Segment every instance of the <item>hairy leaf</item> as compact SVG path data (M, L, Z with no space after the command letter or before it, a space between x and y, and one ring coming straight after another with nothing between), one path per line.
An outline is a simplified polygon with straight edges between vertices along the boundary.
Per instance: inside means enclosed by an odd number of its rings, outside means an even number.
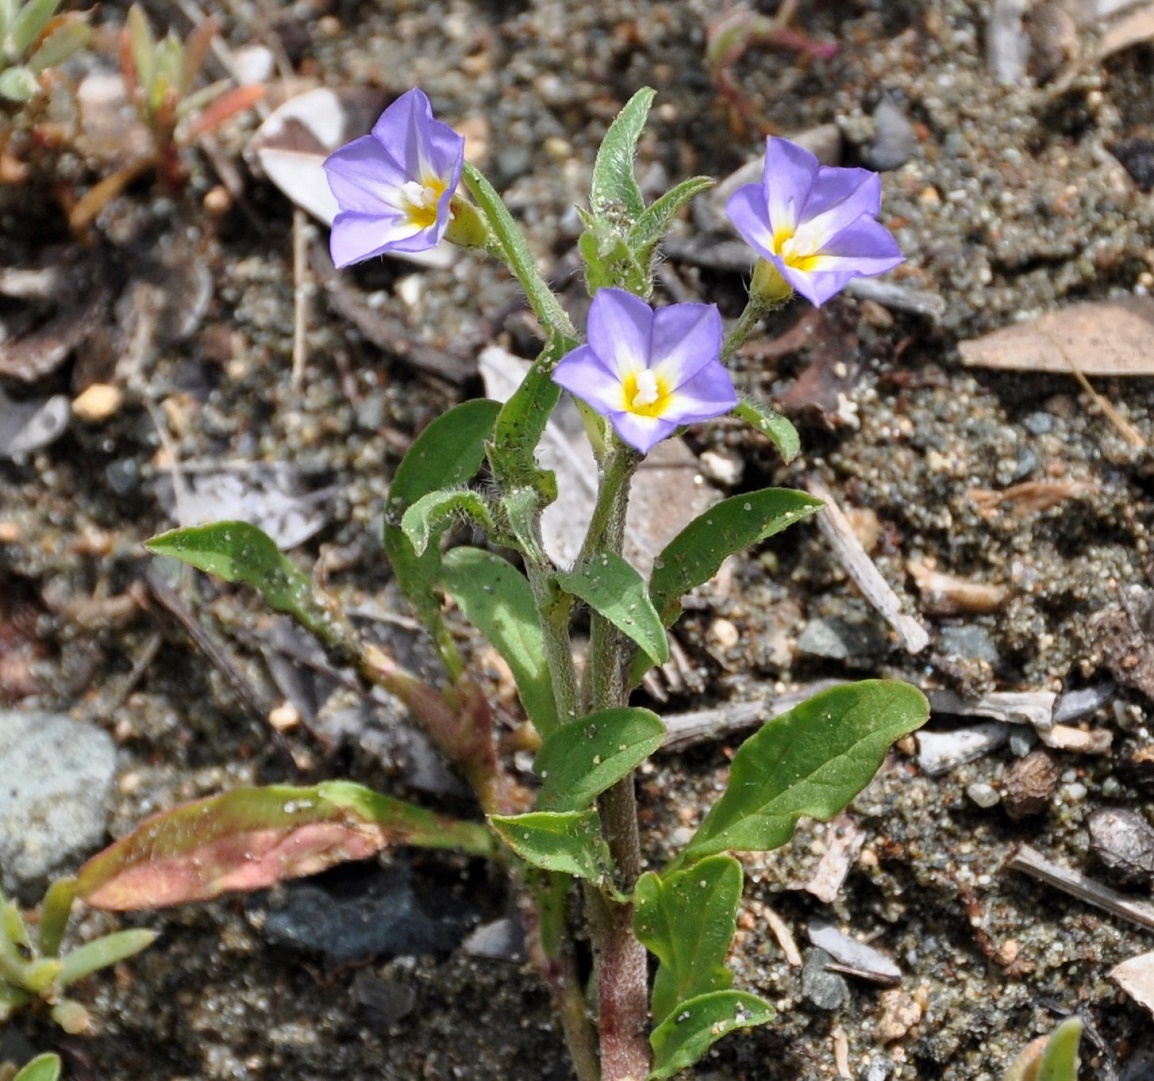
M545 659L543 638L531 589L525 576L507 561L494 553L473 547L458 547L447 552L442 561L440 586L458 605L466 617L489 641L510 667L528 717L543 737L547 737L557 728L558 718L551 677Z
M653 664L662 664L669 658L668 645L663 624L651 600L644 581L635 569L622 557L612 553L603 553L593 557L588 563L574 571L558 574L555 579L564 591L582 600L636 643Z
M918 689L898 681L871 680L839 686L820 693L766 724L740 747L732 762L729 784L676 862L691 861L722 850L771 851L788 841L800 815L824 821L841 811L874 776L892 742L920 727L928 717L928 702Z
M661 962L653 986L650 1003L654 1022L660 1024L679 1003L710 992L729 989L733 976L724 964L736 931L736 919L741 896L743 878L741 864L731 856L718 854L701 860L692 866L663 877L648 871L637 882L634 897L634 926L638 938Z
M607 846L601 834L599 816L595 809L585 811L557 812L538 811L514 816L490 816L490 823L503 840L517 855L530 864L548 871L559 872L597 883L606 881L610 859Z
M743 397L733 412L770 440L774 445L782 458L787 463L793 460L800 451L800 439L795 427L787 418L754 399Z
M654 1052L654 1064L648 1078L655 1080L668 1078L696 1063L716 1041L735 1029L752 1027L772 1021L775 1011L771 1005L755 995L723 989L681 1003L649 1036Z
M678 212L697 195L713 187L714 179L704 176L697 176L682 181L647 207L630 229L627 243L638 263L647 265L655 247L662 239Z
M488 504L480 493L467 489L442 489L429 493L419 499L406 510L401 521L401 528L410 541L417 556L422 556L433 538L459 517L466 517L483 527L491 534L493 530L493 523Z
M599 149L594 166L590 196L590 206L595 219L631 227L644 213L644 201L635 177L634 162L637 146L656 92L649 88L641 88L626 104L610 126Z
M656 714L646 709L626 707L601 711L563 725L546 738L537 756L534 768L543 781L538 797L538 807L558 811L576 811L589 806L594 799L632 771L661 745L666 730Z

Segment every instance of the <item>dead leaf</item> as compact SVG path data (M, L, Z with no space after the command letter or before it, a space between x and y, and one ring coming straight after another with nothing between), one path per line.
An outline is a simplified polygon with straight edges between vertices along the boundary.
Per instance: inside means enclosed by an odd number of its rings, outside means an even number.
M985 517L995 516L1000 510L1009 510L1015 517L1026 517L1049 509L1062 503L1071 498L1082 496L1091 490L1091 485L1085 482L1073 481L1026 481L999 491L977 488L969 490L967 494Z
M1126 993L1150 1012L1154 1014L1154 950L1131 958L1116 965L1109 973L1109 977Z
M1004 587L944 573L929 565L915 560L908 560L906 566L920 593L922 610L929 615L955 615L963 613L990 613L1000 609L1006 598L1006 591Z
M1114 376L1154 375L1154 298L1134 296L1122 299L1075 304L1024 323L1002 328L980 338L959 343L959 351L964 365L1001 370L1070 373L1072 360L1085 375Z

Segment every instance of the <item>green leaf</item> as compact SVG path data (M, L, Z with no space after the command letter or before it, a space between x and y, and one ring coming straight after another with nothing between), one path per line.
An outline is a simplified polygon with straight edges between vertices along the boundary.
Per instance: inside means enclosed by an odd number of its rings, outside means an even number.
M644 581L634 567L622 557L613 553L602 553L593 557L588 563L574 571L556 575L556 580L564 591L582 600L636 643L653 664L663 664L669 658L668 645L663 624L651 600Z
M1084 1024L1081 1018L1075 1015L1067 1018L1056 1027L1047 1042L1037 1076L1037 1081L1077 1081L1078 1069L1078 1051Z
M430 423L418 436L398 468L389 489L389 517L384 530L385 548L403 593L428 623L438 618L439 606L432 588L440 567L440 554L435 545L429 545L420 556L399 524L410 507L430 492L465 484L477 473L484 456L485 444L492 432L502 404L488 399L480 399L460 404Z
M594 166L590 195L590 206L595 218L611 225L621 224L628 228L640 218L645 210L643 198L635 177L634 162L637 146L656 92L650 88L642 88L633 95L610 126L599 149Z
M716 1041L735 1029L752 1027L766 1023L774 1018L774 1008L756 995L728 990L722 990L700 996L678 1005L673 1013L650 1034L650 1042L654 1052L654 1065L648 1077L653 1081L668 1078L696 1063Z
M314 589L309 577L296 567L277 547L274 541L257 527L242 521L226 521L207 525L170 531L151 539L145 546L154 553L172 557L231 582L240 582L256 588L273 609L292 615L326 642L333 638L333 616Z
M823 822L841 811L874 776L892 742L920 727L928 717L928 702L918 689L898 681L868 680L823 691L766 724L740 747L733 759L728 785L676 862L691 861L722 850L769 851L789 841L798 818L804 815Z
M673 220L681 209L697 195L711 188L715 182L711 177L697 176L683 181L657 199L645 209L629 231L628 245L637 261L643 265L647 264L655 247L665 235Z
M756 400L743 397L733 413L748 423L772 442L785 462L791 462L800 450L800 439L796 429L788 419Z
M15 57L23 57L45 28L59 4L61 0L25 0L23 6L19 9L8 30L7 41Z
M672 540L655 560L649 590L653 604L667 626L671 624L680 612L680 599L691 590L712 578L727 556L755 545L820 509L821 502L803 492L791 489L765 489L724 500L697 517Z
M61 989L101 969L110 967L140 952L150 946L159 936L158 932L145 929L130 929L107 934L73 949L62 958L58 982Z
M646 709L625 707L597 712L563 725L546 738L536 758L534 769L543 781L538 797L538 807L558 811L577 811L589 806L598 796L627 775L659 747L665 737L665 729L658 715Z
M458 605L470 623L480 631L506 662L512 672L527 715L542 736L547 737L557 728L558 718L551 677L545 659L543 638L531 589L525 576L507 561L494 553L473 547L457 547L445 554L441 570L440 586Z
M575 346L577 335L567 314L538 271L535 258L526 239L495 189L478 169L469 162L464 162L463 179L471 194L484 214L503 258L522 286L533 310L546 330L562 347L558 355Z
M53 1053L46 1053L37 1056L26 1064L13 1079L13 1081L58 1081L62 1067L61 1057Z
M710 992L728 989L734 976L724 965L736 931L736 919L741 897L743 876L740 863L734 857L720 854L703 859L688 868L663 877L648 871L637 882L634 897L634 927L638 938L661 962L653 985L651 1006L654 1022L659 1024L682 1002Z
M96 908L123 910L154 908L215 898L224 892L260 889L290 878L316 873L340 862L366 858L389 845L405 844L436 848L459 848L474 855L494 856L495 847L488 831L481 824L456 821L348 782L329 782L310 787L280 785L243 788L164 811L147 818L138 828L89 860L77 874L77 895Z
M601 834L598 811L591 809L586 811L556 812L539 811L513 816L489 815L489 821L504 842L522 859L533 866L599 883L607 881L610 862L609 850Z
M50 33L27 62L29 70L38 74L48 69L55 67L87 45L93 35L92 27L80 18L70 18Z
M526 484L537 490L544 498L536 500L541 507L556 498L556 484L552 474L541 470L537 464L534 452L560 396L561 388L553 381L550 366L539 360L528 372L521 384L501 409L496 421L489 453L489 459L495 473L506 489Z
M647 273L624 239L604 225L596 225L581 234L578 245L584 263L587 291L592 295L600 288L612 286L622 288L646 298L651 292L651 282Z
M49 886L41 906L40 922L38 939L39 951L43 956L52 957L57 956L65 933L76 891L76 882L74 878L66 877L55 881Z
M464 517L483 527L489 534L493 532L493 521L489 506L481 494L469 489L442 489L427 494L411 505L402 516L401 527L418 557L424 554L432 538L445 530L454 520Z
M24 102L30 100L37 92L39 88L38 78L31 71L24 67L13 67L0 72L0 97L15 102Z

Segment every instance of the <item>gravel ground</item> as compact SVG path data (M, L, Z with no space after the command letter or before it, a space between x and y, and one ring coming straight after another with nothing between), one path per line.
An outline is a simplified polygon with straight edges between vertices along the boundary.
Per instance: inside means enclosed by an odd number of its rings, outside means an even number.
M301 76L335 86L424 87L442 118L461 127L579 317L571 254L594 153L607 124L639 85L659 90L637 167L651 192L698 171L723 177L758 154L763 124L788 135L836 123L843 163L869 160L885 140L912 133L905 160L884 172L884 216L909 258L890 280L938 299L938 319L858 297L838 298L813 320L800 302L774 317L736 370L743 388L789 406L803 432L803 458L787 470L756 437L724 422L694 430L688 441L715 482L734 491L823 478L866 538L879 569L931 631L931 647L915 660L896 649L816 529L806 526L735 562L678 626L686 668L664 709L679 712L754 698L818 678L894 674L970 696L991 691L1064 691L1098 684L1119 646L1091 617L1149 582L1150 465L1069 376L964 370L956 343L1068 303L1147 291L1152 279L1152 202L1109 149L1148 132L1150 45L1137 45L1090 69L1068 92L997 84L986 61L988 4L958 0L801 2L795 28L838 49L828 60L755 43L732 71L747 108L745 121L718 95L704 60L706 30L726 9L717 2L300 2L290 6L224 4L225 35L235 48L276 32ZM331 588L368 618L401 615L376 536L390 475L412 436L459 397L481 392L472 358L490 339L528 357L535 341L509 277L467 256L440 270L382 261L346 275L359 304L460 363L461 381L426 376L352 328L331 291L313 290L304 380L290 381L294 303L291 208L238 160L254 124L241 121L220 133L220 152L243 170L245 205L214 211L217 176L194 154L187 191L169 198L142 182L109 205L90 239L121 297L151 280L167 288L170 324L206 284L192 335L159 337L136 371L116 370L124 403L100 420L76 419L56 443L0 464L0 705L41 705L95 722L116 738L119 768L109 832L119 836L149 811L242 783L349 776L415 798L468 806L423 749L378 734L338 695L309 730L272 734L265 716L279 700L260 647L281 629L249 595L191 576L174 584L181 604L230 655L238 677L230 683L148 589L142 540L173 524L162 490L170 463L284 463L304 490L323 492L323 528L301 546L306 561L323 554ZM1139 1081L1150 1017L1106 978L1111 966L1148 948L1148 935L1003 867L1018 843L1097 876L1085 822L1101 806L1143 809L1143 795L1122 766L1149 742L1142 682L1131 680L1084 723L1114 735L1106 755L1056 751L1039 810L1013 821L1004 796L1033 741L1024 734L977 760L931 778L904 743L849 814L864 839L843 888L828 906L801 889L835 835L806 823L783 853L748 859L736 981L778 1005L775 1025L724 1040L696 1071L701 1079L994 1079L1031 1036L1078 1010L1090 1025L1082 1076ZM389 942L333 954L330 943L287 932L297 887L122 921L161 929L157 946L83 992L103 1026L95 1038L66 1038L33 1022L20 1031L39 1049L61 1048L70 1078L488 1079L569 1077L544 991L513 953L495 961L462 950L463 936L510 913L503 885L463 861L413 856L380 873L336 872L323 880L326 899L384 897L385 925L412 904L418 946ZM717 796L736 736L659 757L640 783L648 856L654 864ZM32 265L69 239L49 190L100 176L95 150L63 153L24 184L0 188L0 264ZM896 989L788 963L766 917L778 914L805 949L805 925L822 916L887 953L904 973ZM742 273L671 253L664 290L741 311ZM983 609L946 613L915 587L914 563L1001 590ZM1154 394L1145 380L1097 380L1096 387L1148 444L1154 439ZM100 351L91 346L62 370L9 392L74 394ZM981 498L1027 482L1070 486L1046 508ZM717 244L704 207L678 227L686 251ZM101 316L113 343L130 337L132 301ZM772 345L803 318L811 330L793 350ZM115 925L90 913L81 934ZM110 3L99 18L114 26L123 13ZM1083 28L1068 49L1092 47Z

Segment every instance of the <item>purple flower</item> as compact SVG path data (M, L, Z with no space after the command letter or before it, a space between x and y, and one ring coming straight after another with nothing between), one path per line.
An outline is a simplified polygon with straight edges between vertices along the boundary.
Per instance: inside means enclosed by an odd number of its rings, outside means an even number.
M683 425L716 417L734 408L738 401L729 375L720 361L722 322L716 306L696 303L682 303L656 310L628 291L604 287L595 293L588 317L586 343L562 357L554 371L553 380L608 418L622 440L644 453Z
M428 97L415 87L394 101L379 118L370 135L356 139L333 153L323 162L329 184L340 208L333 224L330 245L335 266L342 267L388 252L414 253L433 248L442 238L451 218L450 204L461 175L464 155L464 139L445 124L434 119Z
M763 183L743 186L730 197L726 210L737 231L777 272L787 285L818 306L840 291L852 278L883 274L904 260L896 241L875 219L880 209L881 187L877 174L862 168L822 167L814 155L785 139L767 138Z

